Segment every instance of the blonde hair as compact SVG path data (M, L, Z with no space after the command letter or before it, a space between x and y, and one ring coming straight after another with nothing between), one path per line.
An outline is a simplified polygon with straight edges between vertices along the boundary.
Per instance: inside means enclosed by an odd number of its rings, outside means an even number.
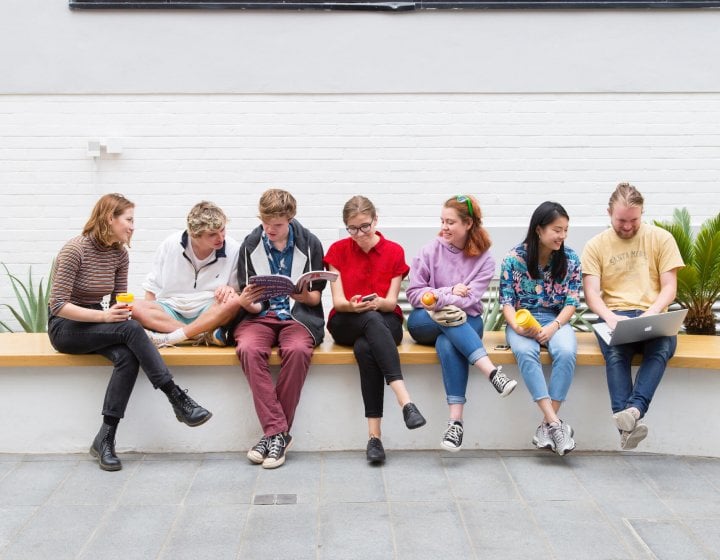
M267 189L261 196L258 207L259 211L259 218L264 221L276 218L286 218L290 220L295 217L297 205L296 201L292 194L284 190L278 189Z
M617 185L615 190L610 197L609 202L609 209L612 210L617 203L627 207L638 207L642 208L644 204L644 199L643 197L636 187L627 182L622 182Z
M118 248L123 245L119 242L111 242L112 233L109 221L109 217L117 218L130 208L134 208L135 204L130 201L121 194L117 193L110 193L102 196L96 203L92 211L90 216L83 229L82 234L86 236L91 236L97 240L102 246Z
M373 220L377 217L375 205L366 197L359 195L354 196L346 202L343 208L343 221L347 226L347 222L355 216L362 214L368 214Z
M192 238L196 238L206 231L217 231L223 229L227 222L227 218L223 211L218 206L211 202L207 201L202 201L191 208L187 218L187 229Z

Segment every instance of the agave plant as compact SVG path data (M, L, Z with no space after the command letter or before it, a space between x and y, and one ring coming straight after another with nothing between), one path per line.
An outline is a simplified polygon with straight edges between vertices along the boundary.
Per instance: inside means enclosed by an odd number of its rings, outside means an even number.
M44 278L40 280L39 285L35 286L32 279L32 266L29 270L27 283L22 282L16 275L12 274L4 263L0 263L4 267L17 300L18 309L8 304L1 304L8 308L25 332L47 332L47 311L52 279L52 263L46 287L42 286ZM12 331L7 324L0 322L6 330Z
M685 264L678 272L676 301L681 307L689 309L685 321L686 331L690 334L716 334L716 320L712 307L720 295L720 213L704 222L701 226L697 236L693 234L690 223L690 215L686 208L674 210L672 222L655 221L655 224L671 233L676 241Z

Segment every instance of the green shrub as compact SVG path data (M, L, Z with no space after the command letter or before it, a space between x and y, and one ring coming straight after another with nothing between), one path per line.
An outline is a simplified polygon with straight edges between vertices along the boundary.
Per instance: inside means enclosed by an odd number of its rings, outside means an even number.
M46 288L43 284L43 278L36 287L32 279L32 267L29 268L27 284L22 281L8 269L7 265L1 263L9 279L17 300L17 309L9 304L1 304L8 308L25 332L46 332L48 318L47 309L52 282L53 268L52 262ZM12 332L11 328L5 323L0 322L0 324L4 329Z

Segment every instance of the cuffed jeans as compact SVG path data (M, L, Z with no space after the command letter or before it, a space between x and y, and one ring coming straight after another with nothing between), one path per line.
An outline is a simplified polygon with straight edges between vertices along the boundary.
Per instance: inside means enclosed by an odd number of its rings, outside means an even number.
M397 345L401 342L403 334L401 318L393 312L368 311L363 313L336 312L328 323L328 329L337 344L348 346L352 346L359 368L362 395L367 418L379 418L383 417L384 384L403 379Z
M565 401L574 376L577 348L577 342L573 329L569 324L565 324L548 340L547 347L552 359L552 368L548 384L545 378L540 360L540 345L535 339L526 337L519 334L510 327L506 327L506 339L513 352L526 385L534 401L549 398L554 401ZM543 327L558 318L556 314L542 311L531 313Z
M647 413L650 403L663 376L668 362L675 352L677 344L677 336L659 337L639 342L612 346L608 346L601 337L597 336L600 347L606 363L606 373L612 411L615 413L633 406L639 410L642 417ZM631 368L632 357L637 353L641 353L643 357L633 383ZM636 317L642 314L641 309L631 311L615 311L616 314L631 317Z
M469 364L473 364L487 354L481 339L483 331L483 321L481 316L468 316L466 322L462 325L450 327L441 326L433 320L425 309L416 308L411 313L408 319L408 330L414 340L420 344L435 346L441 366L446 395L448 404L464 404L466 400L466 394Z
M48 332L50 341L54 348L60 352L71 354L87 354L94 353L102 355L111 361L114 367L105 395L102 414L119 418L123 417L139 371L140 366L156 389L172 380L172 376L159 353L148 337L140 323L134 320L110 323L80 322L54 316L49 319Z
M251 390L257 415L265 436L271 436L281 432L287 432L291 429L303 386L306 378L314 348L314 340L306 328L300 323L292 319L282 320L272 316L246 318L235 328L236 351ZM273 382L268 361L272 347L278 345L281 365L276 385Z

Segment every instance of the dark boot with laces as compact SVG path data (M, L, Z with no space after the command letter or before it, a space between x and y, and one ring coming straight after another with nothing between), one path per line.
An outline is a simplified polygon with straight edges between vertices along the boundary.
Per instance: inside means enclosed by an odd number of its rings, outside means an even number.
M90 454L94 457L98 458L100 469L107 471L116 471L122 468L121 462L115 453L115 438L117 426L113 426L103 423L90 448Z
M196 403L187 393L187 390L183 391L176 385L167 397L172 406L178 421L182 422L191 427L199 426L204 423L212 417L212 413Z

